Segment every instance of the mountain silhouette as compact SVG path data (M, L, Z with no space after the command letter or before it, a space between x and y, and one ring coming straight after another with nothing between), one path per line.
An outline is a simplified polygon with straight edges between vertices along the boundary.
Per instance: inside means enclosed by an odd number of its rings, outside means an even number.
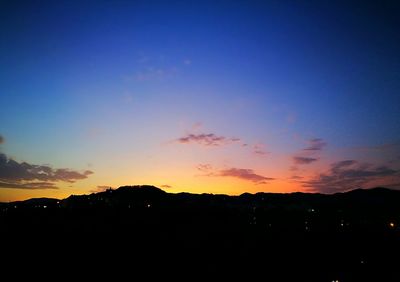
M183 193L168 193L154 186L143 185L139 186L125 186L87 195L73 195L62 200L43 198L1 204L0 209L0 241L4 243L3 257L46 265L58 269L57 259L71 256L76 266L90 264L97 270L96 274L107 273L115 278L119 274L129 277L143 274L147 277L170 273L174 277L214 277L221 276L226 279L242 275L248 278L268 277L273 281L396 281L400 274L397 258L392 255L400 252L400 191L383 188L361 189L331 195L304 193L281 194L277 193L244 193L237 196Z
M281 207L287 209L304 209L305 207L320 206L324 209L332 205L342 205L346 203L360 207L366 205L370 208L381 205L386 207L393 205L394 209L400 199L400 191L381 187L369 189L357 189L346 192L342 192L330 195L325 194L296 192L292 193L267 193L261 192L254 194L248 193L244 193L238 196L231 196L220 194L195 194L183 192L181 193L168 193L157 187L149 185L137 185L135 186L122 186L117 189L110 188L102 192L93 193L89 195L72 195L67 198L62 200L49 198L37 198L1 204L11 206L31 208L42 206L53 207L55 206L72 208L75 207L95 207L99 206L108 207L146 207L152 203L159 205L186 205L189 203L194 206L199 205L218 205L222 207L246 207L254 206L268 208L272 208Z

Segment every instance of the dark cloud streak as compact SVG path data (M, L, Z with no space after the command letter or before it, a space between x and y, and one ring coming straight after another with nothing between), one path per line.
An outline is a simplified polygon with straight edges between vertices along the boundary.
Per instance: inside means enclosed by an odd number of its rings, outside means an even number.
M178 143L185 144L196 143L205 146L220 146L225 145L236 142L238 142L241 140L238 138L230 138L222 136L218 136L213 133L208 133L210 134L189 134L183 137L181 137L176 140Z
M298 157L293 157L293 161L296 165L300 165L309 164L318 160L317 158L307 157L300 157L296 156Z
M261 143L253 145L253 153L260 156L266 156L269 152L268 153L265 149L265 145Z
M21 189L37 190L42 189L57 189L59 188L55 186L54 183L48 182L38 182L18 183L9 183L0 181L0 188L4 188Z
M65 168L55 169L46 165L36 165L25 162L18 162L9 158L4 154L0 152L0 176L1 188L31 189L57 189L53 183L54 182L63 182L74 183L75 181L85 179L94 172L88 170L80 172Z
M322 173L307 181L302 182L304 187L309 187L312 191L316 191L324 193L332 193L346 191L358 188L368 188L368 183L375 181L380 181L390 186L394 183L400 181L400 170L396 170L385 166L374 166L364 163L360 163L354 160L346 160L338 162L332 164L328 172Z
M327 144L323 139L319 138L315 138L308 141L309 145L308 147L303 150L310 151L318 151L323 149Z

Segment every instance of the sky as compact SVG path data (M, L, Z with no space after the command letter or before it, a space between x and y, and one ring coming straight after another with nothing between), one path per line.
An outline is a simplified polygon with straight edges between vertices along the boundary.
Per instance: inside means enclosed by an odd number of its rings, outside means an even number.
M380 186L400 189L400 15L399 1L102 1L85 1L1 1L0 10L0 201L11 201L37 197L65 198L72 194L85 194L125 185L150 184L172 193L182 192L238 195L245 192L308 192L331 193Z

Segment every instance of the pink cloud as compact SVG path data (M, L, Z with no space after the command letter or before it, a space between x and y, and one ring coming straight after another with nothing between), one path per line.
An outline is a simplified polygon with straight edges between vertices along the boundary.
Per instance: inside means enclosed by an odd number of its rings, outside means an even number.
M207 164L201 164L197 166L197 169L204 173L204 176L223 177L233 177L253 182L257 184L266 184L268 180L269 181L276 179L274 178L268 177L261 175L255 173L254 170L250 169L238 168L230 168L217 170L212 167L211 165Z

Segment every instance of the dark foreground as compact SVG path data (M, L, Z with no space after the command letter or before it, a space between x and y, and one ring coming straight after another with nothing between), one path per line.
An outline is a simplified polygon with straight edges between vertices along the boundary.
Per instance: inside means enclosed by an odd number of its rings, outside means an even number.
M28 275L32 278L44 277L51 272L70 279L86 279L110 278L114 280L138 280L179 278L189 280L221 278L225 280L235 278L271 281L400 281L400 230L398 226L400 218L400 192L380 188L369 190L357 190L342 194L329 195L307 194L277 194L259 193L254 195L244 194L240 196L177 194L170 194L151 186L121 188L87 196L72 196L64 200L46 199L37 199L1 205L0 222L3 265L3 276L11 272L14 278L28 274L23 269L30 269ZM10 270L16 267L22 271Z

